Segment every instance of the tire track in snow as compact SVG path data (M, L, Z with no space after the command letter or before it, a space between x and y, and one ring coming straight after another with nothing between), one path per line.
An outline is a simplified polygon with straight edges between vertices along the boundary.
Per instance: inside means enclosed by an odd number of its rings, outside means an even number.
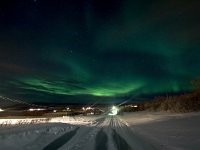
M103 130L102 128L98 133L96 137L95 150L108 150L108 139L107 135Z
M123 128L123 124L119 122L118 118L115 117L117 116L111 116L109 125L111 132L111 136L114 143L115 148L118 150L132 150L128 143L127 144L126 140L121 137L121 136L115 131L120 129Z
M141 150L156 150L156 148L144 138L139 136L133 132L127 124L127 123L123 121L117 116L113 117L114 126L113 127L113 141L114 139L118 150L124 150L123 146L127 147L128 150L130 149ZM119 136L118 137L118 138L115 137ZM116 143L116 142L120 142L118 143ZM122 146L120 146L121 143ZM128 147L127 146L130 146Z
M74 130L70 132L68 132L63 135L55 140L49 144L44 148L42 149L45 150L56 150L62 146L70 140L76 133L79 128L80 127L77 128Z
M58 150L65 150L63 149L72 150L90 150L91 148L94 149L95 145L95 138L96 136L103 126L105 120L105 116L103 116L95 120L96 123L91 126L92 125L85 126L81 126L79 130L78 130L76 135L67 143L62 147Z
M116 146L118 150L132 150L130 146L128 144L115 130L116 129L113 129L113 133L112 136Z

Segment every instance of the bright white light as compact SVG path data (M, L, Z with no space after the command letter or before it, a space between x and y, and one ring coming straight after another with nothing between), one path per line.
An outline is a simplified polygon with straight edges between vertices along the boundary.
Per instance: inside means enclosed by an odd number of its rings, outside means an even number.
M90 110L92 108L88 107L87 106L86 110Z
M83 107L82 110L85 110L85 107Z
M91 107L87 107L86 110L91 110L92 108Z
M27 111L41 111L46 109L36 108L38 109L36 109L31 108Z
M132 108L137 108L139 106L135 105L131 105Z
M58 110L53 110L54 113L58 112L56 111Z
M111 116L116 115L117 115L119 110L116 106L112 106L111 110L110 111L109 115L113 115Z
M29 108L29 111L33 111L35 110L31 108L30 110Z
M3 112L4 110L0 108L0 112Z

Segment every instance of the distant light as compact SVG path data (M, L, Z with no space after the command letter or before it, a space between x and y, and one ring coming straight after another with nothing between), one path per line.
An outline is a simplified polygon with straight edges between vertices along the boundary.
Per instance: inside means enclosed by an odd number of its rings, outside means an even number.
M67 111L71 111L72 110L68 107L67 106Z
M54 113L58 112L56 111L58 110L53 110Z
M109 111L112 111L108 114L112 116L114 115L117 115L119 110L116 106L112 106L111 110Z
M135 105L131 105L132 108L137 108L139 106Z
M30 112L35 111L41 111L46 109L44 109L39 108L35 109L31 108L27 111L32 111Z
M4 110L0 108L0 112L3 112Z
M83 107L82 110L85 110L85 107Z
M86 110L90 110L94 108L88 107L87 106Z
M91 112L91 115L94 115L94 112Z

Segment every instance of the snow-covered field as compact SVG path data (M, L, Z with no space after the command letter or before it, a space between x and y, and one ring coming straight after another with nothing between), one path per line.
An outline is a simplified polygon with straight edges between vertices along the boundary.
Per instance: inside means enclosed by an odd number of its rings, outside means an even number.
M32 121L33 123L29 124L29 123L17 125L5 126L0 126L0 150L57 150L55 149L63 150L155 150L153 149L162 150L200 150L200 113L176 114L157 112L136 112L134 113L128 113L121 116L92 116L88 117L84 116L68 117L53 118L46 123L42 122L41 123ZM6 120L8 122L20 122L20 120ZM0 119L0 124L5 121L4 119ZM31 119L29 118L27 122L31 122Z
M158 149L165 150L200 150L200 112L196 113L177 114L154 112L155 113L141 112L137 112L139 113L125 115L124 118L129 124L133 132L138 134L142 137L144 137L150 142L154 145L157 145Z

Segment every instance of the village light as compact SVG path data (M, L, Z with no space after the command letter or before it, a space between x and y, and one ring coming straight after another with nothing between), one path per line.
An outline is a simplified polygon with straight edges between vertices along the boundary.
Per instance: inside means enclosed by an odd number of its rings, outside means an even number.
M46 109L39 108L33 109L35 108L31 108L27 111L33 112L31 111L41 111Z
M86 110L92 110L94 108L88 107L87 106Z

